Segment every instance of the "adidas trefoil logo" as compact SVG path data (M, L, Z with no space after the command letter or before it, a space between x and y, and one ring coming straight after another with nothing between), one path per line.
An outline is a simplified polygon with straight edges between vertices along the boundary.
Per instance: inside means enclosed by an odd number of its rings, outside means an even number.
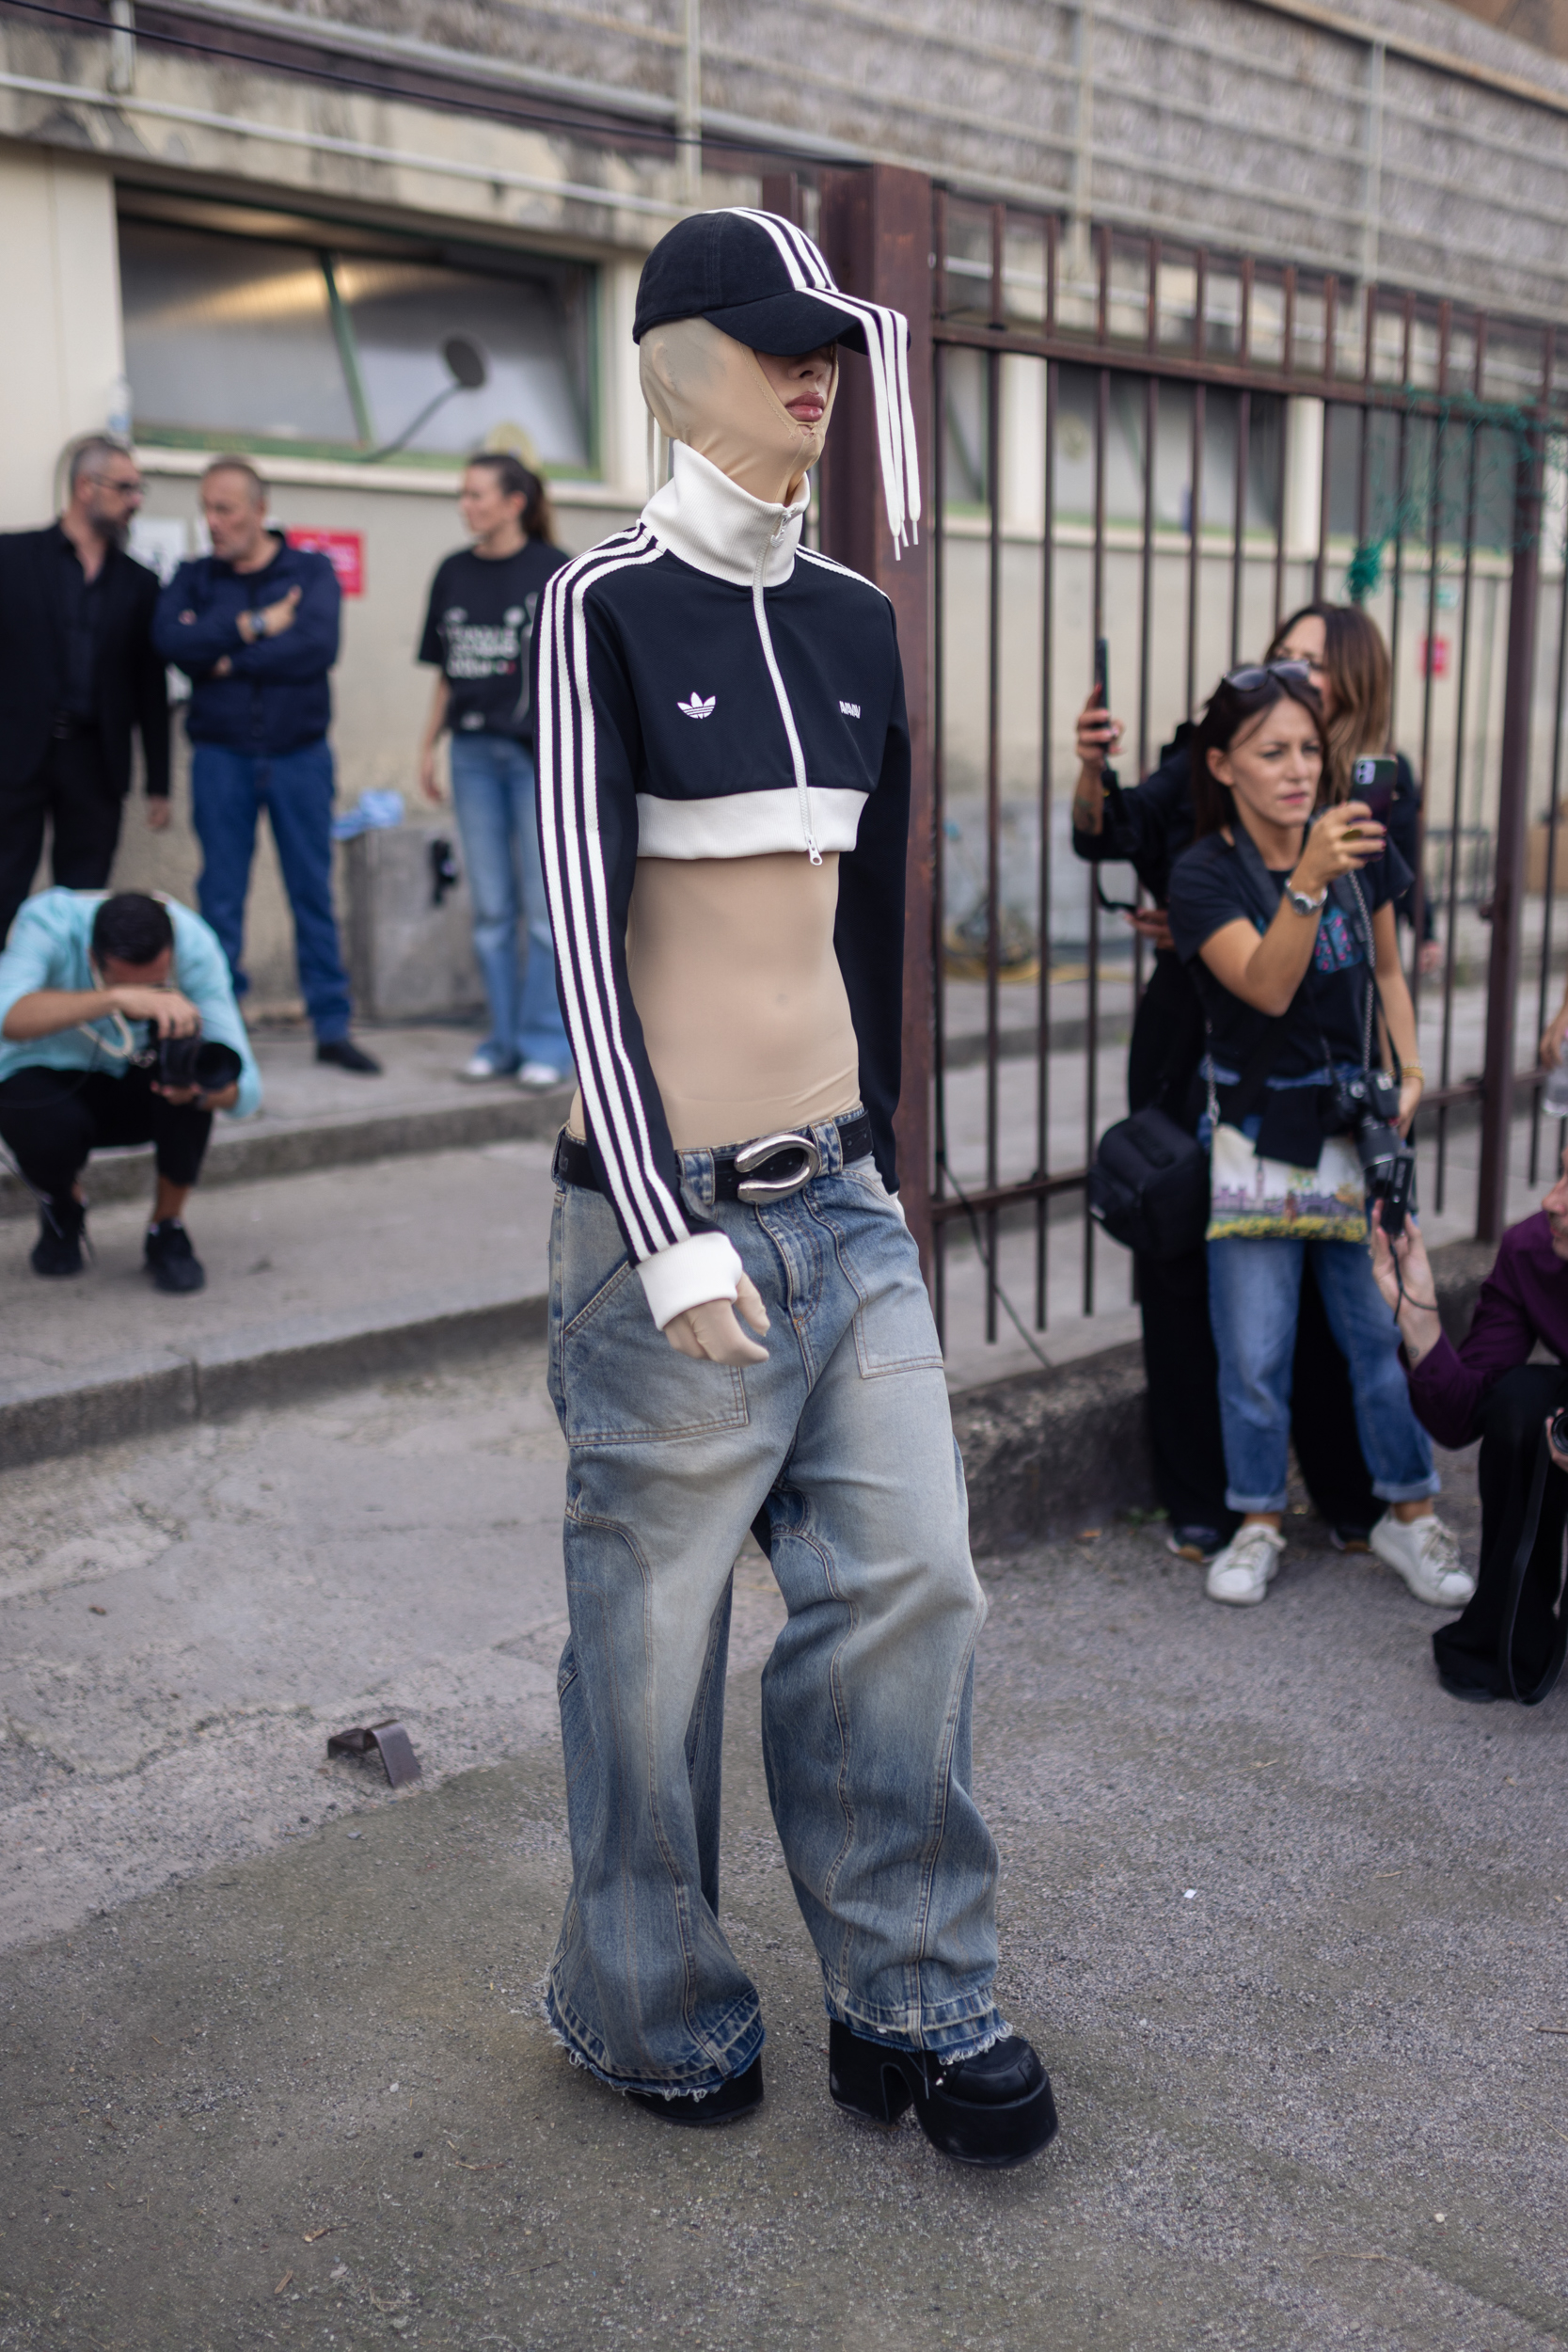
M688 701L678 702L676 707L684 715L695 720L705 720L713 714L716 707L716 694L704 698L694 688Z

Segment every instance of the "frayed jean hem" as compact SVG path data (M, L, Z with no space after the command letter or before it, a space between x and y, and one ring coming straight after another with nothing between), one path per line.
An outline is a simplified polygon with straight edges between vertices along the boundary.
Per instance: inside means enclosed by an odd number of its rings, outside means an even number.
M675 2078L621 2074L610 2069L605 2045L561 2000L552 1982L546 1979L543 1992L543 2011L548 2027L574 2065L579 2066L609 2088L618 2091L701 2099L747 2072L762 2051L766 2036L760 2013L753 2000L744 2022L724 2043L723 2056L728 2062L718 2072L709 2064Z
M926 2010L893 2010L859 2001L824 1984L824 2002L829 2017L847 2027L857 2038L911 2052L926 2051L954 2065L980 2055L1012 2030L997 2010L989 1990L944 2002Z

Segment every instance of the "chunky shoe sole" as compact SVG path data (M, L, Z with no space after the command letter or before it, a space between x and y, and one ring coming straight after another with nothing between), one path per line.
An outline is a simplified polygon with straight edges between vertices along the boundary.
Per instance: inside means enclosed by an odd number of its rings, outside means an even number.
M670 2097L658 2092L627 2091L627 2099L666 2123L700 2128L712 2128L741 2121L761 2106L764 2091L761 2054L747 2070L699 2099L684 2093Z
M1039 2153L1055 2135L1059 2124L1048 2078L1032 2050L1027 2052L1038 2077L1019 2096L994 2103L956 2097L937 2059L928 2053L906 2051L866 2042L838 2021L830 2021L830 2091L840 2109L879 2123L895 2124L912 2103L922 2131L936 2150L952 2160L983 2169L1012 2169Z

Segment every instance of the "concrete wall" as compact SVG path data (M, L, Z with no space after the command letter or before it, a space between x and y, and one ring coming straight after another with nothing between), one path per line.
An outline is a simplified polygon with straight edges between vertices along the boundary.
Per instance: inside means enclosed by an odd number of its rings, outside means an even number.
M107 167L52 148L0 146L0 529L46 520L52 511L54 464L61 444L77 434L104 427L115 408L123 364L113 177Z

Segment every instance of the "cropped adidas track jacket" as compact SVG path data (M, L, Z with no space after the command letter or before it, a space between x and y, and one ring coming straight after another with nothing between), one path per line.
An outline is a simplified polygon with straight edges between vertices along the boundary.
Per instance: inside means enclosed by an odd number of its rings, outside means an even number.
M870 1116L875 1160L890 1193L897 1187L892 1120L899 1090L904 893L910 781L910 741L893 612L885 596L857 574L799 545L807 492L791 508L757 501L693 451L675 445L673 476L636 522L554 574L542 594L532 646L542 859L558 956L562 1007L576 1058L592 1158L661 1327L686 1307L735 1292L739 1263L726 1237L689 1209L626 975L626 930L638 855L730 859L783 851L841 855L834 944L858 1042L861 1095Z

